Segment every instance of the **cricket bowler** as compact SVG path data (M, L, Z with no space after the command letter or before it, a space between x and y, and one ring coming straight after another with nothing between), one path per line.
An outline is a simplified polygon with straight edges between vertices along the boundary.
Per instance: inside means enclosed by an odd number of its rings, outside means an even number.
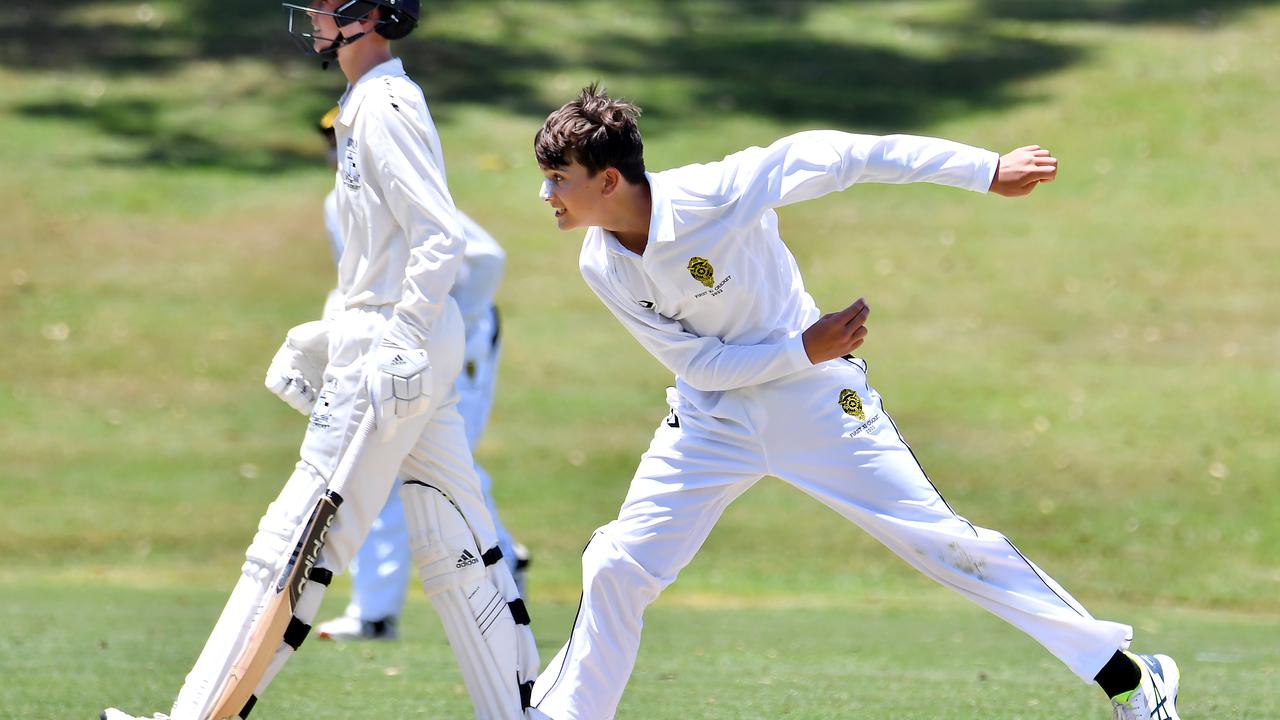
M777 208L846 189L856 183L931 183L1006 196L1023 196L1056 177L1057 159L1036 145L1003 155L944 140L902 135L879 137L826 130L803 132L711 162L655 173L646 172L636 105L613 99L593 85L548 117L534 139L536 159L545 177L541 192L560 229L587 228L579 265L587 285L629 332L677 378L667 393L667 411L637 469L617 519L596 530L582 554L584 584L581 604L569 639L537 679L533 695L534 708L553 720L606 720L613 717L636 660L644 610L691 560L726 507L764 475L778 477L854 522L918 570L1030 635L1082 679L1100 684L1120 720L1177 720L1178 667L1167 655L1130 655L1131 627L1097 619L999 532L975 526L951 509L922 469L867 378L867 363L851 354L865 341L869 308L861 298L839 312L822 315L803 284L796 261L779 235Z

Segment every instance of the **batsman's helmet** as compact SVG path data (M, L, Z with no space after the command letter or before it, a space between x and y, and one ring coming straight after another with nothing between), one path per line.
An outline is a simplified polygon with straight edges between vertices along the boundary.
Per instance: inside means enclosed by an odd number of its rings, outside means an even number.
M407 36L416 26L420 17L420 0L370 0L383 8L383 20L375 30L386 39L395 40Z
M281 3L289 15L288 32L305 52L331 58L339 48L363 37L364 33L347 36L339 32L338 37L329 38L316 35L314 26L309 19L317 14L333 17L339 28L364 19L376 9L382 8L381 15L374 28L375 32L388 39L395 40L407 36L417 25L420 14L420 0L347 0L330 12L292 3ZM316 43L329 43L317 50Z

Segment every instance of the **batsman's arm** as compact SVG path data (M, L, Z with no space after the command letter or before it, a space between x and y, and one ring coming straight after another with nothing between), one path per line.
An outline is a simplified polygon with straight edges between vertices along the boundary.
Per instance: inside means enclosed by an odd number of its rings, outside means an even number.
M399 109L379 108L376 122L370 123L370 141L378 150L374 160L387 206L404 233L410 248L402 295L384 337L401 348L421 348L435 320L441 312L463 262L465 239L453 200L447 188L442 158L436 156L422 133L422 128L408 117L414 107L407 102Z
M345 248L345 240L343 236L342 221L338 211L337 198L337 189L330 191L325 198L323 206L324 210L324 222L330 245L331 255L336 268L340 262L341 256Z

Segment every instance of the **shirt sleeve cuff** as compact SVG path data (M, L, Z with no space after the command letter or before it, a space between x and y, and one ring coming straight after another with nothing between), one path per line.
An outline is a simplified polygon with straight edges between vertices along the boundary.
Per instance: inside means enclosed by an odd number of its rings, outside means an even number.
M993 151L982 150L976 166L974 180L969 190L980 193L988 193L993 182L999 165L1000 155Z
M803 334L800 330L791 334L785 342L785 350L786 358L790 366L793 371L810 367L814 364L810 361L804 346Z

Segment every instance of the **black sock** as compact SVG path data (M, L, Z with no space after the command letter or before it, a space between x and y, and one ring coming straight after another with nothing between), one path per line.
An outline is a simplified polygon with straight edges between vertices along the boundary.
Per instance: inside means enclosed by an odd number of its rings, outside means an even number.
M1109 698L1135 689L1139 686L1141 679L1141 671L1135 663L1118 650L1094 678Z

